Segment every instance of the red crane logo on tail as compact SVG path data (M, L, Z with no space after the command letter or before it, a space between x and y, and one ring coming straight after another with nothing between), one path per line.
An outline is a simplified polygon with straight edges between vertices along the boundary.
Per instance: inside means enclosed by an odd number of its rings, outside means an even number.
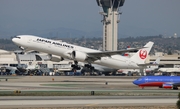
M145 50L140 50L139 55L139 56L141 59L145 59L147 56L147 51Z

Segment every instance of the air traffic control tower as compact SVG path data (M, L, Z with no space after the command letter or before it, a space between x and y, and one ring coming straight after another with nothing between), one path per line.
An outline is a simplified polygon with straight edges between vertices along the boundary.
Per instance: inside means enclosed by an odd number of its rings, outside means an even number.
M126 0L96 0L98 5L99 6L103 8L99 10L101 11L101 10L103 11L99 13L103 16L103 21L102 19L103 25L103 50L106 51L113 51L117 50L118 34L118 24L120 21L119 17L121 13L118 11L120 11L120 7L122 7L125 1Z

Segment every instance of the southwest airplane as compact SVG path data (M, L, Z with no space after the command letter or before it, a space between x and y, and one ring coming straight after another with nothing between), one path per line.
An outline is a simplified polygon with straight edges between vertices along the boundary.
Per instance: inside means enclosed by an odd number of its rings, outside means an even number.
M104 66L105 66L116 69L122 69L120 68L129 69L137 69L142 68L142 67L145 63L145 61L154 43L153 42L149 42L142 48L141 49L139 48L138 52L131 57L130 58L122 56L120 54L131 51L137 50L137 48L135 49L124 50L112 51L101 51L83 47L66 43L67 42L61 42L49 39L39 37L30 35L20 35L13 38L12 39L13 42L21 48L27 51L30 50L34 50L42 52L59 56L61 56L61 57L63 61L63 58L71 59L75 61L75 63L76 65L78 61L83 62L89 63L91 66L91 63L98 64Z
M142 77L132 82L136 85L137 85L142 88L147 87L156 87L170 89L178 90L178 86L180 86L180 76L146 76Z

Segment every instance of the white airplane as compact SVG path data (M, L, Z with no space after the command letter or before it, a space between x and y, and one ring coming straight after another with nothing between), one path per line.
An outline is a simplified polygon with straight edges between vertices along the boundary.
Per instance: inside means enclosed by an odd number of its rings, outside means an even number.
M159 57L153 62L152 62L144 64L144 72L148 72L153 71L158 69L158 66L160 62L160 57ZM130 71L132 73L136 72L140 72L140 70L138 69L119 69L118 71L123 73L127 75ZM133 54L134 54L134 53L133 52Z
M180 68L159 68L158 71L165 72L174 73L178 72L179 73L180 72Z
M158 69L159 67L160 61L160 57L158 57L154 62L150 62L151 65L147 66L147 69L146 67L145 72L150 72Z
M126 50L110 51L101 51L83 47L66 43L67 42L61 42L49 39L39 37L30 35L20 35L13 38L12 41L19 46L19 47L24 49L25 50L34 50L47 53L50 54L52 54L60 56L64 58L71 59L75 61L77 63L78 61L88 63L98 64L104 66L105 66L116 69L123 69L121 68L128 69L138 69L142 67L145 63L145 61L154 43L150 41L141 49L139 48L138 52L130 58L122 56L120 54L134 50L137 50L137 48L135 49Z

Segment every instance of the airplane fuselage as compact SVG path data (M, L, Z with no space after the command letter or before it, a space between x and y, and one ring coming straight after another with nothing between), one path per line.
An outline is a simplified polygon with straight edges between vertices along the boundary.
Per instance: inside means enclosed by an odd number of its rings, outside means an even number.
M159 68L158 71L164 72L168 72L172 73L176 72L180 72L180 68Z
M69 44L65 42L62 42L49 39L38 37L26 35L23 35L27 37L21 37L17 38L17 37L12 39L14 43L15 43L20 46L28 50L34 50L44 52L50 54L52 54L60 56L65 58L72 59L72 53L73 51L77 51L86 53L95 52L100 52L102 51L87 48L78 46L76 45ZM101 65L109 67L116 69L122 69L120 68L129 69L136 69L140 68L134 61L130 60L131 59L120 55L112 55L110 56L106 56L92 62L92 63ZM18 40L18 44L17 42ZM83 62L82 60L81 62Z
M156 87L165 88L169 88L178 87L180 84L180 76L145 76L143 77L136 79L138 80L133 81L134 84L139 86L142 87Z

